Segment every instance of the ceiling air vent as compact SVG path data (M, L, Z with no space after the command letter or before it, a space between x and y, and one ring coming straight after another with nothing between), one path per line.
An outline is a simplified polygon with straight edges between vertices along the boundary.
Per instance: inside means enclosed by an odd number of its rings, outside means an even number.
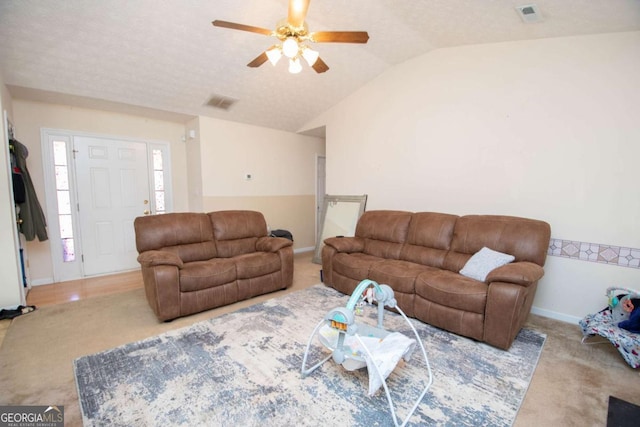
M214 108L225 110L229 110L231 106L238 101L235 99L219 95L214 95L204 104Z
M536 5L534 4L518 6L516 8L521 18L525 23L529 23L538 22L542 20L542 18Z

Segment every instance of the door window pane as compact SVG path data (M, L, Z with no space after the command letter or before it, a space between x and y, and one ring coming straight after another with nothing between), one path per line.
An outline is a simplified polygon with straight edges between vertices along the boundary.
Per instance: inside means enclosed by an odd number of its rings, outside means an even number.
M66 142L64 141L53 141L54 165L67 165L67 161Z
M163 160L162 151L154 148L153 153L153 158L154 170L163 170Z
M156 191L160 191L164 190L164 172L161 170L157 170L155 171L154 172L154 181L155 189Z
M71 262L75 260L74 239L70 238L71 239L62 239L63 255L63 261L66 262Z
M165 193L161 191L156 191L155 193L155 197L156 209L157 213L163 213L165 210L165 201L164 197Z
M57 191L58 201L58 213L60 214L71 215L70 195L69 191Z
M60 229L60 234L62 239L69 238L73 238L72 221L71 215L59 215Z
M59 190L68 190L69 188L68 174L68 170L67 166L61 165L55 165L56 188Z

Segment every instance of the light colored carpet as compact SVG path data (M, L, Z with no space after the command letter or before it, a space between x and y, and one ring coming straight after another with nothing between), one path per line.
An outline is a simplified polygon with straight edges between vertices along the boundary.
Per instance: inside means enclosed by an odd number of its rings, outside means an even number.
M383 389L371 398L367 396L368 375L366 369L350 372L330 360L308 377L301 378L300 369L306 343L316 324L333 308L345 307L348 297L322 284L184 328L76 360L75 369L84 421L87 426L171 425L258 426L304 425L309 426L332 425L338 420L345 426L384 426L394 424ZM544 343L544 335L524 328L508 352L411 320L425 344L434 376L433 384L407 425L510 426L520 406ZM422 359L417 354L392 372L387 381L398 416L404 418L428 382L428 372ZM411 328L400 315L385 313L385 328L411 336ZM309 357L311 363L321 360L328 352L316 340ZM375 308L369 307L358 321L374 325L377 317Z
M41 308L13 320L0 349L0 404L43 405L45 401L65 406L65 426L77 426L82 425L73 370L73 360L81 356L98 352L185 326L252 304L287 293L283 291L224 307L220 310L212 310L170 322L159 322L147 304L143 288L131 291Z
M81 356L91 354L150 337L284 294L280 292L174 321L170 323L159 323L147 305L143 289L99 297L53 306L39 308L34 312L3 323L10 323L0 349L0 404L65 405L65 426L74 427L82 424L73 370L73 360ZM532 315L528 318L527 327L547 334L547 339L537 368L515 422L514 427L544 426L606 426L608 398L612 395L635 404L640 404L640 372L629 367L610 344L586 346L579 342L582 336L579 326ZM306 259L296 259L293 290L305 288L318 282L320 266L311 263L309 255ZM607 304L603 297L603 307Z

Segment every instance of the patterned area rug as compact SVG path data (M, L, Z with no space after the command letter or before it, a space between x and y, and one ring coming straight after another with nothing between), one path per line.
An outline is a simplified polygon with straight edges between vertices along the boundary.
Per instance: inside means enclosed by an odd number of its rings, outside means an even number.
M338 425L351 426L389 426L394 424L383 388L372 397L367 397L368 379L366 369L349 371L329 360L305 379L300 373L305 347L314 328L331 309L345 306L349 297L321 284L310 288L154 337L74 360L74 367L84 424L119 426L143 425L298 426ZM407 425L420 426L426 425L511 426L526 392L546 338L543 334L523 329L509 351L503 351L412 320L425 345L434 377L433 384ZM417 350L409 361L400 363L387 379L398 418L403 421L426 384L428 376L421 353ZM412 331L401 316L386 311L384 328L413 337ZM308 361L308 367L328 354L315 337ZM376 308L368 307L358 321L375 324Z

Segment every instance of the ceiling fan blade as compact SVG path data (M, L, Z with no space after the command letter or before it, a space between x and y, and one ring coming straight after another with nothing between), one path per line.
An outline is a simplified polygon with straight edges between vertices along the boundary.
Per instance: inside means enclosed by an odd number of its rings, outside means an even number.
M302 27L306 18L310 0L290 0L289 2L288 15L287 20L290 25L295 28Z
M318 57L316 61L313 65L312 68L318 73L323 73L330 69L329 68L325 62L320 58Z
M266 52L263 52L249 63L246 65L249 67L255 68L260 66L265 63L268 59Z
M314 42L327 42L350 43L367 43L369 36L366 31L320 31L311 33L311 37Z
M219 27L233 29L250 32L271 36L274 31L263 28L241 24L225 21L218 20L214 20L212 23L214 26Z

